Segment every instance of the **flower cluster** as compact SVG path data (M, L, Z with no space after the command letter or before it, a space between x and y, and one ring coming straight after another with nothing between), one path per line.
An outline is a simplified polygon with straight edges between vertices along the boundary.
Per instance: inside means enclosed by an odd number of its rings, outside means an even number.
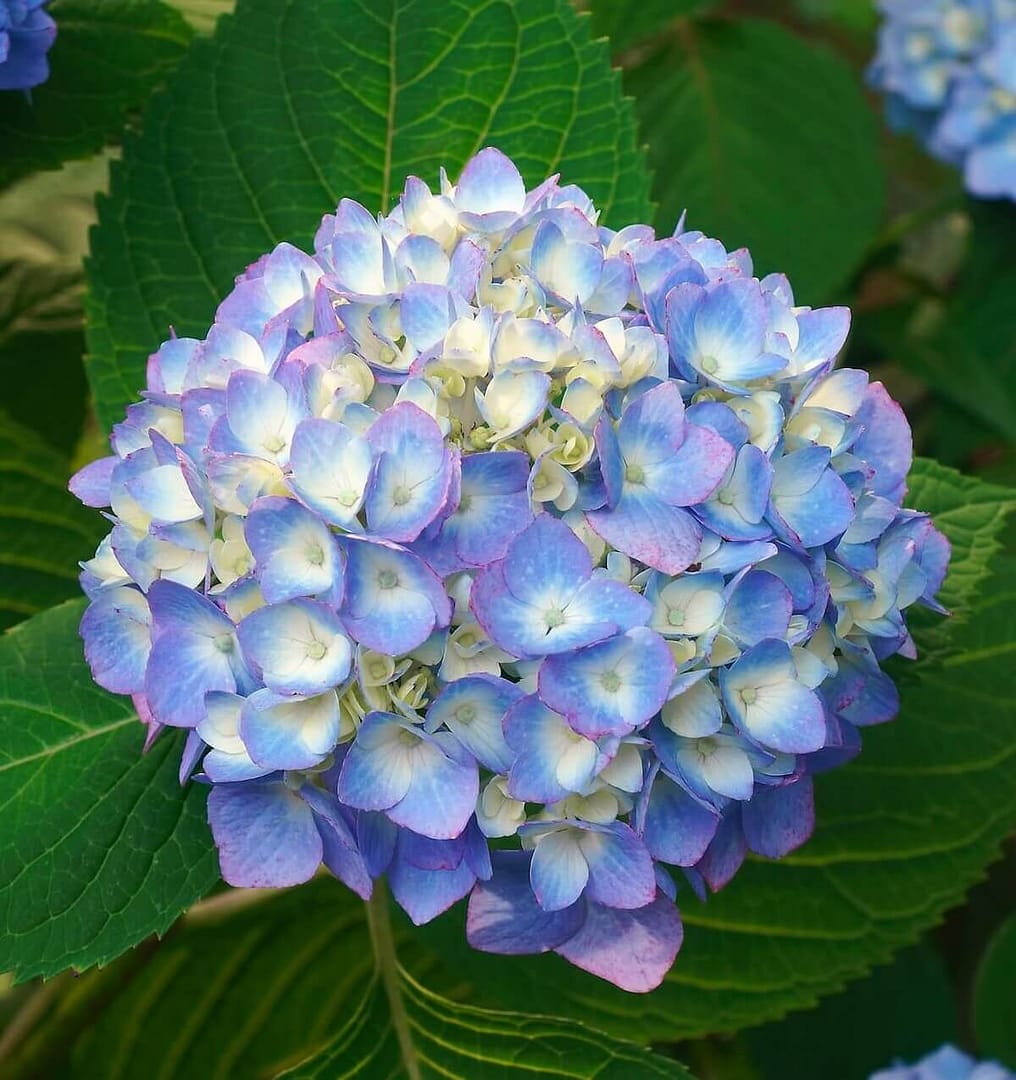
M682 938L672 867L701 894L728 882L749 850L776 858L803 842L813 827L811 775L857 753L859 727L891 719L898 697L879 661L914 649L901 612L917 600L934 608L949 549L927 516L901 508L912 443L902 410L863 372L832 367L849 329L848 310L798 307L784 276L753 277L749 255L685 228L658 240L649 226L604 229L587 195L552 178L528 193L513 162L491 147L436 192L412 177L394 211L377 219L348 199L320 224L313 257L283 243L241 275L204 340L171 338L150 358L146 391L112 432L113 454L79 471L70 487L86 505L109 509L113 530L83 569L85 654L100 685L132 697L152 736L165 725L189 730L182 770L212 784L207 808L225 879L236 886L284 886L307 880L323 863L363 897L382 873L410 918L421 924L469 893L468 934L474 947L506 954L555 950L574 963L633 991L656 986L673 960Z
M44 82L49 74L47 54L56 36L56 23L43 9L47 0L0 0L0 90L27 90Z
M888 117L894 126L915 132L937 157L962 167L967 189L976 196L1016 198L1016 0L880 0L879 6L887 19L881 27L877 54L868 72L871 82L886 93Z
M868 1080L1013 1080L1015 1074L996 1062L978 1062L950 1045L946 1044L913 1065L897 1065L874 1073Z

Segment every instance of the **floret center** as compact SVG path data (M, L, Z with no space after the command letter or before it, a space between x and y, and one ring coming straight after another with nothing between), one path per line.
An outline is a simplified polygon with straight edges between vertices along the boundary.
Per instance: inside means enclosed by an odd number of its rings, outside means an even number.
M398 576L395 571L388 569L382 569L377 576L377 581L380 588L384 590L389 590L395 588L398 583Z

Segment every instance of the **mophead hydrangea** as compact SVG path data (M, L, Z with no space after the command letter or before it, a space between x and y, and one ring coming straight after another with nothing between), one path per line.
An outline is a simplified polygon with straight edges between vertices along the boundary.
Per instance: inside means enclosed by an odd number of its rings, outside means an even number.
M889 120L897 127L914 132L935 156L962 168L967 189L976 196L1016 198L1016 0L880 0L879 6L885 18L880 30L877 54L868 72L871 83L886 93Z
M225 880L236 886L293 886L325 866L364 898L382 874L409 917L422 924L469 894L467 934L475 948L504 953L551 951L632 991L658 985L681 944L676 878L702 895L729 882L748 851L777 858L803 842L813 829L812 776L857 754L860 728L893 718L899 701L881 660L915 651L902 612L915 601L935 608L949 547L927 516L901 507L913 450L903 411L866 372L833 367L850 327L847 309L799 307L784 275L753 276L750 256L683 227L661 239L646 224L606 229L586 193L553 177L529 192L508 157L488 147L436 191L411 177L395 209L379 218L348 199L321 222L311 256L284 242L240 275L204 339L170 338L149 360L146 389L111 434L113 454L80 470L70 487L86 505L105 508L114 526L81 577L91 602L80 627L96 682L133 699L152 739L166 726L188 730L181 772L211 786L207 809Z
M0 0L0 90L27 90L44 82L49 77L48 53L56 37L56 24L43 8L49 0Z

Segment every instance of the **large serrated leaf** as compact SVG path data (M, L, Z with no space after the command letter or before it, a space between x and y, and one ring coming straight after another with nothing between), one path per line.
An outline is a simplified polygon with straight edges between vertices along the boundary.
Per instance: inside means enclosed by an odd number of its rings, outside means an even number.
M463 975L471 978L482 1000L567 1012L606 1031L656 1041L736 1030L811 1004L857 977L932 926L980 878L1016 821L1016 709L1010 672L1016 648L1016 579L1004 568L986 577L1006 511L1016 505L1016 493L984 484L934 464L919 461L912 475L914 503L934 516L953 544L953 565L944 595L964 614L945 635L935 633L936 659L913 665L897 721L865 732L863 753L855 763L816 778L817 824L813 839L779 863L751 858L725 890L701 905L687 889L678 895L686 927L684 946L661 989L638 999L574 971L558 958L483 957L462 947L461 911L424 929L423 936ZM925 648L927 634L918 634L918 648Z
M4 145L0 166L0 186L39 169L53 169L68 159L84 157L117 139L132 110L140 108L151 91L182 57L192 33L181 15L156 0L54 0L47 9L58 24L57 39L50 52L51 77L28 96L11 93L0 94L0 144Z
M475 1009L452 1000L466 988L438 968L436 958L421 951L412 930L388 933L383 893L371 903L371 911L333 879L320 878L304 887L273 893L223 895L197 907L138 971L126 957L117 964L127 983L75 1043L65 1072L71 1080L82 1080L99 1075L131 1080L164 1080L196 1076L241 1079L272 1076L292 1065L291 1077L461 1077L465 1080L535 1076L634 1080L689 1077L680 1065L580 1024L537 1016ZM108 980L96 974L81 990L96 1002ZM58 1018L36 1034L36 1054L60 1027ZM424 988L436 977L442 997Z
M669 230L684 209L689 227L719 238L728 247L749 246L760 274L781 270L789 276L800 303L819 304L857 268L880 222L884 197L875 118L865 101L858 75L824 46L805 41L774 23L748 19L738 21L681 23L675 42L626 72L625 88L635 96L642 133L649 143L660 230Z
M320 220L342 196L356 199L372 210L388 208L409 173L435 183L442 164L453 176L473 152L490 143L513 156L530 184L555 171L586 187L602 208L605 221L619 226L648 216L647 179L629 104L623 98L604 43L591 41L586 23L565 0L472 0L437 5L421 0L388 0L364 5L354 0L241 0L235 15L220 21L213 40L199 42L145 116L143 136L129 140L93 237L87 305L90 377L101 419L111 424L143 384L143 361L175 327L178 334L204 335L218 303L247 264L282 239L307 246Z
M59 606L16 627L0 639L0 803L4 822L0 841L0 968L21 979L104 963L151 934L164 932L183 910L209 890L218 878L217 861L205 820L204 791L196 785L181 793L177 777L180 742L174 737L162 737L146 755L141 753L144 734L127 699L110 696L95 686L82 656L77 627L84 604L78 601Z
M104 530L102 518L82 507L67 490L68 467L65 460L30 430L0 414L0 628L7 627L50 606L79 595L77 561L91 557Z

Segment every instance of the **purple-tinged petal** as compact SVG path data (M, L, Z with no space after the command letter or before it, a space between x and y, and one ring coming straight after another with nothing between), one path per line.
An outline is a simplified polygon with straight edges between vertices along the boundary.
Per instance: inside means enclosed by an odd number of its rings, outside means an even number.
M620 500L614 509L586 511L586 519L593 531L613 547L665 573L679 575L697 560L702 538L701 528L688 512L668 505L648 490L626 485Z
M719 891L732 879L744 861L746 850L746 846L741 825L741 804L734 803L725 810L718 829L714 838L705 854L695 867L713 892Z
M479 950L506 955L541 953L553 949L569 939L579 930L585 917L586 904L580 902L562 910L548 911L540 907L530 885L530 853L518 851L497 851L492 854L494 873L490 880L477 884L470 897L467 914L466 931L468 943Z
M815 821L813 786L811 778L806 776L791 784L758 789L754 796L742 806L742 822L745 840L749 849L768 858L780 858L801 845L811 836Z
M659 895L652 903L634 910L622 910L589 903L582 927L555 950L571 963L630 992L645 993L659 986L675 960L683 938L683 929L678 911L671 900Z
M652 786L643 824L643 840L652 857L677 866L690 867L699 862L715 835L720 821L720 814L694 799L680 786L663 773L658 772Z
M110 487L113 468L119 464L119 457L109 456L92 461L76 472L71 478L68 484L69 489L86 507L103 508L110 506Z
M145 595L135 588L118 586L100 591L86 610L80 624L80 633L84 641L84 653L95 681L105 689L117 694L133 694L141 691L145 684L145 672L151 648L151 615Z
M208 819L219 854L223 877L229 884L239 887L284 887L302 883L312 877L321 863L323 848L311 809L298 794L279 782L240 784L218 784L213 786L208 798Z
M511 160L496 148L488 147L478 153L467 163L460 176L455 191L455 204L458 210L481 215L502 212L520 213L525 203L525 186L519 171Z

